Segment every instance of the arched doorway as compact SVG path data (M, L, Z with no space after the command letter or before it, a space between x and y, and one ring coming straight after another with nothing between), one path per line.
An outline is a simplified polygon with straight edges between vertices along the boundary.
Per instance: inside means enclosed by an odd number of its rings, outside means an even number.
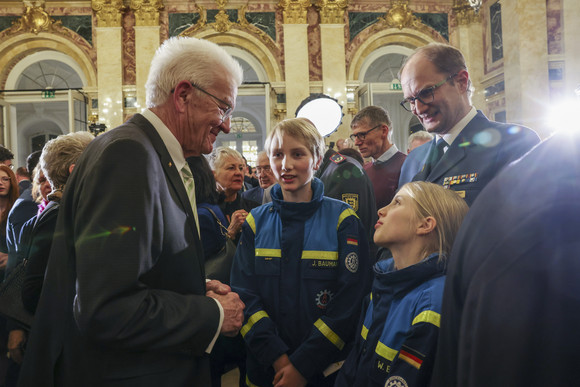
M82 91L87 82L82 71L76 62L66 54L54 51L39 51L25 57L14 66L7 78L6 87L2 95L4 131L3 136L4 143L14 152L17 165L24 165L27 155L36 150L41 149L47 141L61 134L76 131L87 130L87 98Z
M357 91L359 107L363 108L370 105L380 106L388 110L392 123L392 140L399 150L405 152L408 146L408 138L412 127L419 123L415 116L401 107L399 102L403 100L403 95L400 82L397 74L405 60L414 50L398 45L388 45L377 49L370 54L363 63L359 76L363 82Z

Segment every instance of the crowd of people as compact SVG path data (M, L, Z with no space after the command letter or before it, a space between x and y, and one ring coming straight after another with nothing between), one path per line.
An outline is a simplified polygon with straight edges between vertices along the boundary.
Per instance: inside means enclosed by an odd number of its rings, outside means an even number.
M577 133L561 133L542 142L530 128L491 121L471 105L472 85L462 52L446 44L430 44L414 50L399 71L404 97L400 107L414 113L425 129L410 135L406 155L391 142L393 129L388 110L375 105L363 108L352 118L350 136L329 149L313 123L305 118L288 118L271 128L253 169L236 149L212 146L220 132L228 133L243 69L226 51L209 41L182 37L165 40L154 56L146 86L148 108L119 127L94 138L87 131L61 135L27 158L27 165L12 172L13 153L0 146L0 268L5 279L21 264L27 265L21 292L23 308L34 318L31 325L10 316L1 319L0 375L5 387L80 386L221 386L221 375L237 367L240 386L461 386L574 384L580 337L572 332L580 321L578 267L575 261L580 138Z

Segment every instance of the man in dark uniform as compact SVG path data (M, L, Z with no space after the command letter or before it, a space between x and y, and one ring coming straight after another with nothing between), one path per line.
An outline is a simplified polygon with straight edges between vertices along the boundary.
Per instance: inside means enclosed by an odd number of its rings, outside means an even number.
M432 43L416 50L404 63L400 72L400 76L404 97L401 105L416 116L427 131L435 135L435 139L417 148L409 154L403 165L399 185L401 186L410 180L432 182L456 191L470 206L486 184L506 165L522 156L540 141L535 132L525 127L489 121L481 111L477 111L471 104L472 87L465 59L460 51L452 46L438 43Z
M316 175L324 183L324 195L333 198L346 202L353 208L361 220L366 230L369 237L370 252L371 257L375 257L376 247L373 242L374 226L378 218L372 183L363 168L359 161L352 157L343 155L330 148L326 153L322 163Z

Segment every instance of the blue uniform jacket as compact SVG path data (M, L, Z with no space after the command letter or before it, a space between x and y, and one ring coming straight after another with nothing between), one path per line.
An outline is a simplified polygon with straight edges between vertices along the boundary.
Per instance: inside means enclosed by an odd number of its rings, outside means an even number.
M288 354L292 363L309 382L314 383L322 378L322 372L333 362L344 359L353 339L363 297L369 293L372 273L365 230L351 207L343 202L323 196L323 184L316 178L312 180L313 199L306 203L283 202L280 185L275 185L272 190L272 202L252 210L243 227L232 271L231 282L233 290L238 293L245 304L245 320L241 332L249 349L247 375L248 385L271 385L274 375L272 363L284 353Z
M431 157L436 145L436 138L410 152L403 165L399 183L399 187L410 181L426 181L441 185L458 193L470 206L481 191L500 170L513 161L521 157L540 141L538 135L530 129L525 127L491 121L487 119L480 110L459 134L436 165L429 172L425 165Z
M349 355L336 381L336 386L354 387L383 386L427 386L432 372L438 336L444 282L444 264L438 262L439 254L432 254L426 260L401 270L394 270L394 262L392 258L380 261L373 267L376 274L368 307L359 328L354 348Z

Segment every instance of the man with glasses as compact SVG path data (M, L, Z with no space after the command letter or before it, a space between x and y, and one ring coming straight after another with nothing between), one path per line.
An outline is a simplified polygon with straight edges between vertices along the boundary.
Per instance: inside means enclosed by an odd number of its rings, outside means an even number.
M392 136L391 121L388 112L380 106L367 106L357 113L351 123L352 133L350 137L361 153L364 158L372 157L372 162L367 163L364 167L373 185L377 209L381 209L390 203L396 193L402 165L406 157L391 141Z
M481 190L504 166L519 158L540 141L538 135L530 129L520 126L489 121L481 111L477 112L471 103L472 87L464 57L458 49L444 44L432 43L418 49L406 59L399 73L404 96L401 106L415 115L427 131L436 136L432 141L417 148L409 154L404 164L399 186L411 180L427 181L442 185L455 191L471 205Z
M263 204L271 201L269 193L272 185L276 183L276 180L270 166L270 162L266 152L262 151L257 155L256 173L259 182L259 186L250 189L242 193L242 197L255 202L259 204Z
M223 49L211 42L195 38L175 37L167 40L158 48L152 61L146 87L147 109L119 127L98 136L86 149L76 164L63 197L42 293L27 348L19 385L24 386L206 386L210 386L209 354L219 334L234 336L241 329L244 305L236 294L219 281L206 281L196 208L194 179L186 161L187 157L211 153L217 134L230 131L230 117L243 76L241 66Z

